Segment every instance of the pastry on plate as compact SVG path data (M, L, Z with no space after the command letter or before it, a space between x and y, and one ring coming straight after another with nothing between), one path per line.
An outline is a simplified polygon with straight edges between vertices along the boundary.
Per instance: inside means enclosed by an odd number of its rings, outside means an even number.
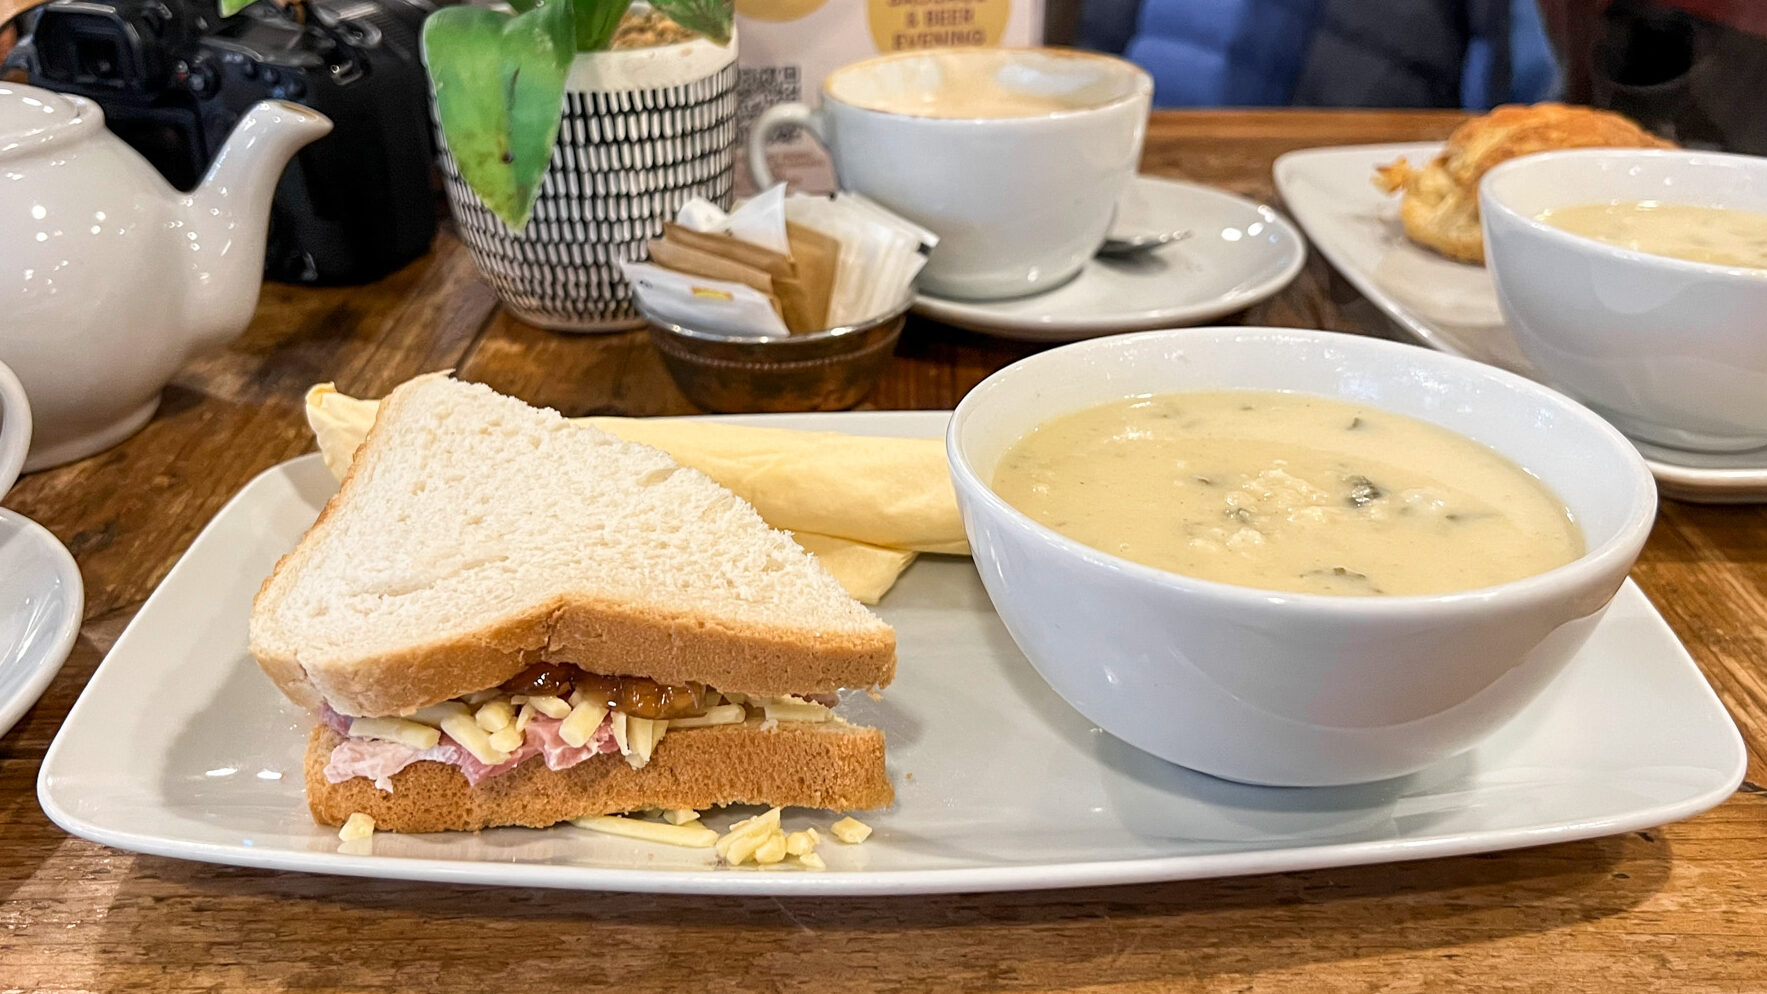
M1441 153L1426 165L1414 167L1404 158L1376 169L1375 185L1390 193L1403 191L1400 214L1405 233L1411 240L1457 261L1482 265L1484 257L1478 205L1478 183L1485 173L1501 163L1524 155L1569 148L1618 147L1669 148L1674 145L1650 134L1625 117L1612 112L1555 103L1505 105L1462 123L1449 137Z

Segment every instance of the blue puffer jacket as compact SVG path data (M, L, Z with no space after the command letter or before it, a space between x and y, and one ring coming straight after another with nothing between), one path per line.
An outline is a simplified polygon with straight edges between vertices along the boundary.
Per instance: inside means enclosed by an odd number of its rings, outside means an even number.
M1481 109L1503 102L1529 102L1549 97L1556 88L1557 71L1534 0L1141 0L1134 30L1121 50L1154 76L1159 106L1456 106ZM1113 51L1124 45L1120 32L1126 0L1088 0L1082 42Z
M1267 106L1288 104L1323 0L1143 0L1135 34L1124 54L1151 72L1155 81L1158 106Z

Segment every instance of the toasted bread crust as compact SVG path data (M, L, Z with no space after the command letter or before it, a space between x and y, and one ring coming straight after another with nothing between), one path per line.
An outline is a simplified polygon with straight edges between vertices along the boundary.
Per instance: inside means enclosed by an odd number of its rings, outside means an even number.
M758 722L667 732L649 763L636 771L618 754L601 755L563 771L550 771L538 757L473 787L455 767L425 760L394 774L391 794L360 777L334 784L325 780L324 767L342 737L323 724L313 729L304 766L311 815L319 824L340 825L354 812L369 814L381 830L409 833L480 829L506 825L545 827L570 818L654 808L706 809L729 804L760 804L845 810L887 808L895 797L885 770L883 732L858 726L784 723L764 732Z
M298 544L295 549L281 556L254 596L249 650L263 670L292 701L310 709L317 709L323 701L323 695L311 682L305 668L292 653L279 652L262 645L257 637L257 619L274 597L273 591L284 578L286 572L298 564L301 548ZM338 489L326 502L307 534L324 526L341 504L341 500L356 471L357 462L353 460ZM377 409L374 427L378 427L385 414L386 404Z
M372 716L406 714L428 705L497 686L540 659L571 663L591 672L644 677L666 684L697 682L725 691L757 695L824 693L840 689L888 685L895 676L894 637L867 639L750 627L739 630L702 619L587 598L567 598L488 625L467 637L440 641L362 660L351 667L305 667L296 658L253 647L260 665L294 701L313 708L322 700L342 714Z
M1441 154L1422 168L1412 166L1403 159L1376 169L1375 185L1390 193L1404 191L1400 217L1405 233L1412 240L1457 261L1482 265L1484 254L1477 195L1479 181L1486 172L1505 161L1530 154L1561 149L1607 147L1672 148L1674 144L1653 136L1622 115L1590 108L1553 103L1531 105L1505 105L1463 123L1451 133Z
M305 541L281 558L254 598L251 652L269 677L295 702L314 709L323 701L342 714L372 716L407 714L425 706L496 686L540 659L571 663L596 673L645 677L664 683L698 682L726 691L760 695L806 694L889 684L895 674L895 636L887 625L845 634L757 624L734 627L715 619L585 595L556 598L486 622L473 632L380 654L352 657L345 666L299 657L297 646L270 644L260 638L256 619L269 613L289 577L302 567ZM407 397L397 390L379 405L375 423L338 490L328 501L307 535L321 532L352 491L352 481L377 451L373 443L380 427ZM411 382L447 376L436 372Z

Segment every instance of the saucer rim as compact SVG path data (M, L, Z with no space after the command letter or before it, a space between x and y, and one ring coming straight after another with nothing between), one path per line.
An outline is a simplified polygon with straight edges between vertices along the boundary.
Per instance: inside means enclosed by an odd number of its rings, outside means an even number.
M25 657L11 647L0 653L0 665L21 665L31 670L15 694L0 700L0 736L7 734L41 697L70 656L82 626L85 604L84 582L77 562L64 544L44 526L17 511L0 507L0 534L12 533L27 537L38 544L56 564L56 578L64 582L69 594L68 608L56 621L56 636L44 652Z
M1305 266L1309 255L1309 243L1300 225L1269 202L1254 200L1215 186L1140 172L1134 179L1135 184L1179 189L1187 193L1231 201L1251 211L1268 210L1274 225L1281 229L1295 249L1278 274L1269 279L1204 302L1133 311L1101 314L1092 312L1055 316L1046 314L1033 318L1000 312L1001 306L1018 303L1024 297L993 301L958 300L920 292L914 298L912 312L922 317L989 336L1028 342L1054 343L1071 342L1113 334L1167 329L1199 325L1241 311L1274 296L1293 283ZM1098 262L1093 258L1073 278L1046 292L1055 292L1083 279Z

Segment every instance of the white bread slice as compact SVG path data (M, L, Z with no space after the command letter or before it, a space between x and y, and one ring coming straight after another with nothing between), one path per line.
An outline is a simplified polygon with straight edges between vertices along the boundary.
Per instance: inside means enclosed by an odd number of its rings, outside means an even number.
M362 776L332 784L323 775L327 760L341 737L323 725L314 728L304 766L311 814L319 824L340 825L354 812L370 814L379 830L411 833L477 829L505 825L545 827L570 818L651 808L707 808L738 803L850 810L888 807L894 794L885 771L883 732L839 722L782 722L765 731L757 719L746 723L667 732L648 764L635 771L618 753L598 756L556 773L537 757L474 786L452 765L428 761L415 763L390 778L394 791L387 793Z
M321 698L344 715L394 715L499 684L539 659L573 663L593 672L647 677L665 683L702 682L720 690L756 694L806 693L888 684L894 673L894 634L783 533L771 529L750 506L697 471L681 468L659 450L627 442L478 386L435 374L403 384L386 399L340 490L305 537L260 588L250 622L250 649L268 674L296 701L313 707Z

